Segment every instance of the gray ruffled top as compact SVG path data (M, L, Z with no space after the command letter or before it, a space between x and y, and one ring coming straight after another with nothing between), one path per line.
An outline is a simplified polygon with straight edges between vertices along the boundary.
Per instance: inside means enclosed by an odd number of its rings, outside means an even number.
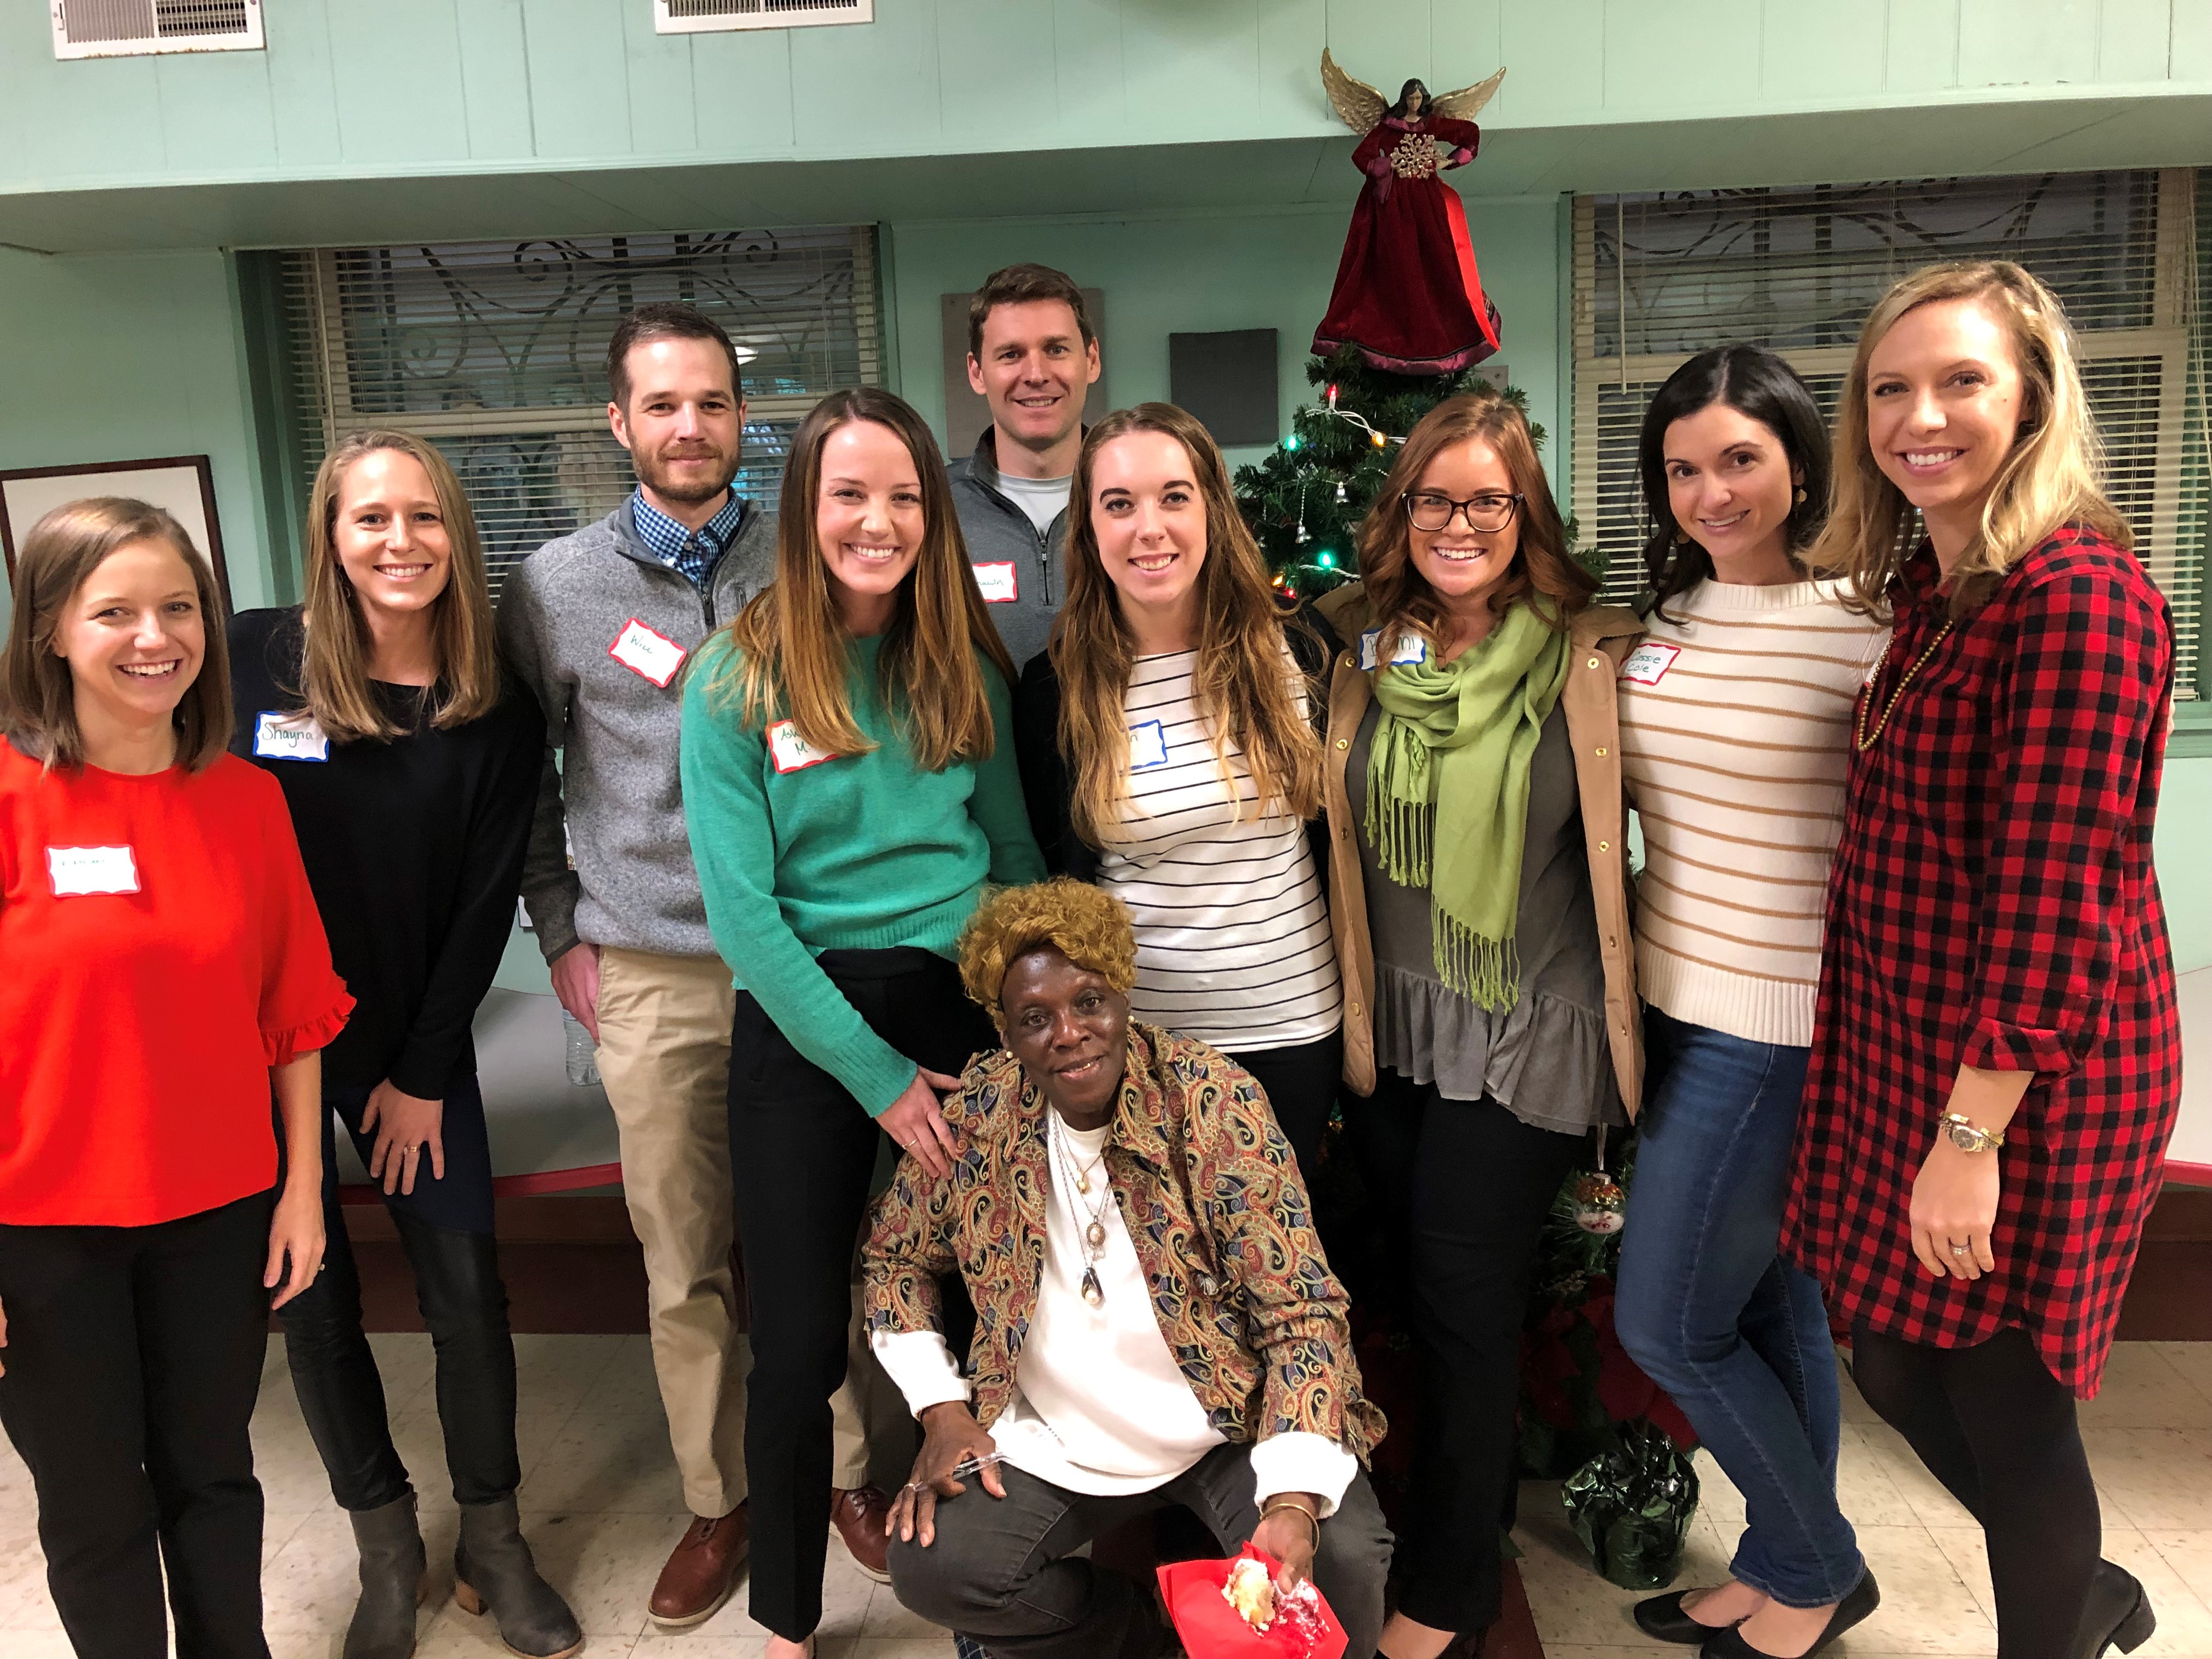
M1542 729L1532 763L1516 941L1521 968L1521 993L1513 1008L1492 1013L1443 984L1434 964L1428 892L1395 883L1382 873L1364 830L1370 743L1381 709L1371 702L1348 756L1346 787L1358 838L1375 969L1373 1019L1376 1063L1418 1083L1435 1083L1444 1098L1476 1102L1487 1095L1533 1127L1571 1133L1626 1123L1604 1022L1605 983L1575 769L1564 714L1556 707Z

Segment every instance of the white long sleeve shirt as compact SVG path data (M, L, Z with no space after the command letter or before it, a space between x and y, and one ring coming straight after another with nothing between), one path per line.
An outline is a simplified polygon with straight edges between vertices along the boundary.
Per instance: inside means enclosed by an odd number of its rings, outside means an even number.
M990 1431L1007 1463L1066 1490L1102 1497L1150 1491L1188 1470L1222 1440L1184 1379L1159 1329L1140 1262L1109 1187L1103 1215L1107 1243L1095 1269L1104 1295L1095 1309L1080 1294L1088 1257L1081 1237L1090 1218L1074 1213L1058 1179L1047 1182L1045 1264L1036 1310L1018 1359L1014 1398ZM1354 1454L1319 1435L1294 1431L1261 1440L1251 1450L1257 1503L1283 1491L1315 1493L1324 1516L1331 1513L1358 1468ZM970 1390L941 1334L932 1332L876 1333L872 1349L916 1416L935 1404L970 1399ZM1111 1126L1080 1132L1060 1125L1078 1165L1105 1176L1101 1154Z

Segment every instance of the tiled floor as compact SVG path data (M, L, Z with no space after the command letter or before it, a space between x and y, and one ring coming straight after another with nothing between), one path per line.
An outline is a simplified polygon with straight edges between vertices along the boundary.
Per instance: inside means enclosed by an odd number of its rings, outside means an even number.
M566 1590L589 1635L589 1659L753 1659L765 1637L743 1613L743 1593L710 1622L678 1637L655 1634L643 1615L648 1588L685 1518L642 1337L529 1336L518 1338L526 1526L549 1577ZM2105 1504L2107 1553L2143 1578L2158 1608L2159 1634L2141 1656L2212 1656L2212 1345L2127 1344L2116 1352L2104 1396L2084 1410L2085 1431ZM1893 1436L1847 1390L1844 1498L1885 1589L1882 1610L1832 1651L1855 1659L1995 1653L1980 1535ZM268 1632L276 1659L335 1659L356 1585L352 1544L299 1414L273 1339L255 1433L269 1512L264 1551ZM1522 1573L1549 1659L1619 1659L1669 1650L1644 1640L1626 1613L1634 1595L1605 1584L1585 1566L1550 1485L1531 1483L1522 1495ZM27 1476L11 1452L0 1446L0 1652L9 1659L66 1659L69 1653L46 1592ZM948 1659L951 1643L859 1573L833 1540L820 1659ZM455 1515L443 1486L427 1337L375 1336L400 1449L418 1477L434 1571L450 1557ZM1695 1524L1685 1582L1708 1582L1723 1571L1742 1510L1735 1491L1701 1454L1705 1504ZM461 1614L442 1571L422 1616L422 1659L491 1659L504 1653L485 1620Z

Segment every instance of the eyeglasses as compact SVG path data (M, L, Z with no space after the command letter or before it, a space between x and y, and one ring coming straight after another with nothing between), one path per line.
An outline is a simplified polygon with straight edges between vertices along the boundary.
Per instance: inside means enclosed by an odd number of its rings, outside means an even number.
M1455 514L1463 514L1471 530L1487 532L1500 531L1510 523L1524 498L1522 494L1484 493L1462 501L1440 494L1429 492L1407 492L1401 498L1412 526L1425 532L1440 532L1448 528Z

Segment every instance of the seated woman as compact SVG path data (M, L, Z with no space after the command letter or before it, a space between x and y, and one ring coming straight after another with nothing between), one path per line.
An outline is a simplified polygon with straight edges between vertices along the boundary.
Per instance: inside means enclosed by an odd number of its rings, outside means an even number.
M1136 945L1128 911L1103 890L1066 878L1001 892L980 909L960 943L964 988L994 1019L1008 1047L976 1060L945 1108L960 1146L949 1176L933 1179L910 1153L877 1204L863 1265L872 1346L926 1430L913 1480L892 1505L890 1565L897 1596L912 1612L981 1640L998 1659L1148 1658L1168 1644L1150 1595L1072 1552L1123 1521L1176 1504L1194 1511L1227 1554L1249 1540L1282 1563L1281 1588L1310 1576L1346 1631L1352 1655L1372 1654L1383 1622L1383 1582L1392 1540L1360 1464L1384 1431L1382 1413L1361 1395L1342 1291L1322 1255L1288 1147L1250 1076L1204 1042L1129 1020ZM957 1270L976 1309L976 1334L964 1379L940 1334L938 1279ZM997 1456L975 1477L955 1477L963 1461Z

